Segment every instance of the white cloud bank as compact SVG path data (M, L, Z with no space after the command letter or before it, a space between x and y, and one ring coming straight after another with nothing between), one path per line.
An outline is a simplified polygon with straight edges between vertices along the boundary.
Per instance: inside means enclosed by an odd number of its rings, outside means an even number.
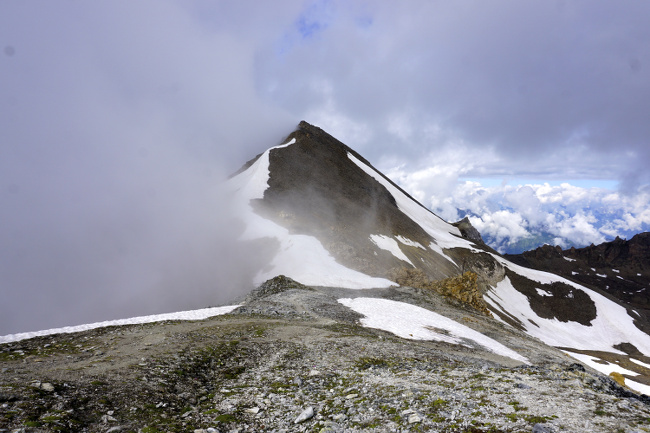
M436 166L410 172L400 167L386 170L388 175L434 212L446 220L453 222L467 216L489 244L501 252L516 252L523 249L534 248L544 243L566 247L574 246L579 247L611 240L618 236L628 239L637 233L650 230L650 188L642 187L629 194L604 188L585 188L565 182L555 185L547 183L532 183L521 185L502 184L494 186L484 186L478 181L459 181L458 176L464 172L450 164L446 169Z

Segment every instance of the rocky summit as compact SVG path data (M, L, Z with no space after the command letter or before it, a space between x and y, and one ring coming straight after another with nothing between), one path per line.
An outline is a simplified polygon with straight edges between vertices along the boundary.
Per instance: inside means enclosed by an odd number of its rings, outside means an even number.
M250 248L250 261L261 265L252 277L257 288L210 318L124 325L119 323L0 337L0 433L55 431L82 432L410 432L650 432L650 340L646 304L610 294L608 282L620 280L641 282L650 272L648 260L634 260L647 250L638 242L564 252L547 246L525 257L503 257L486 245L467 219L450 225L429 211L356 152L316 126L303 122L283 140L247 163L227 181L241 241Z

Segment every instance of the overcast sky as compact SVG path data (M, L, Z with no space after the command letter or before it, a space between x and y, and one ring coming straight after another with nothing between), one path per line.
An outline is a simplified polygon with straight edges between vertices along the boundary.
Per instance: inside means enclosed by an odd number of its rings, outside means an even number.
M355 149L448 220L460 216L456 208L476 209L479 229L517 236L543 223L567 239L602 240L619 232L640 231L650 223L650 121L650 3L643 1L455 1L451 2L259 1L7 1L0 3L0 334L218 304L234 296L233 270L241 271L231 233L218 228L229 223L217 185L224 176L261 151L280 142L302 119L321 127ZM602 227L594 221L594 206L616 217ZM563 217L556 209L564 203L559 197L572 200ZM499 203L507 205L509 214L500 214Z

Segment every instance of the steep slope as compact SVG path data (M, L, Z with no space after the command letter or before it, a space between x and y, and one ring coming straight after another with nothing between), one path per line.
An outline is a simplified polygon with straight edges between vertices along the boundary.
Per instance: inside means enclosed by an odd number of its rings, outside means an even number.
M388 287L399 269L416 270L430 281L453 277L469 270L477 275L477 285L495 318L540 339L549 345L560 347L606 372L616 365L635 388L645 392L650 383L650 337L640 329L639 315L627 310L614 300L584 286L557 275L525 268L508 261L482 243L466 220L452 225L433 214L373 167L362 156L317 127L301 122L297 129L287 137L284 144L268 150L242 168L229 182L241 200L241 211L247 227L243 238L264 240L269 247L270 261L257 277L258 283L282 273L307 285L355 288ZM583 359L586 353L593 358Z
M230 180L232 187L243 200L241 207L247 221L246 239L266 237L276 244L278 253L267 270L257 276L257 284L280 273L312 285L335 285L328 279L318 281L326 275L322 266L334 266L332 260L349 270L338 268L338 272L348 274L338 283L344 287L385 287L392 283L386 279L391 269L417 266L436 279L458 274L458 268L450 253L442 251L451 247L472 248L470 243L462 239L461 230L445 222L423 207L377 171L357 153L317 127L301 122L298 129L288 136L285 144L267 150ZM313 269L311 276L296 273ZM308 249L303 242L311 242Z
M578 249L574 248L563 250L559 247L553 247L545 245L534 250L517 255L505 255L507 259L521 265L541 270L550 271L583 285L603 292L621 301L630 308L636 310L644 317L648 317L650 312L650 233L635 234L629 241L618 238L613 241Z

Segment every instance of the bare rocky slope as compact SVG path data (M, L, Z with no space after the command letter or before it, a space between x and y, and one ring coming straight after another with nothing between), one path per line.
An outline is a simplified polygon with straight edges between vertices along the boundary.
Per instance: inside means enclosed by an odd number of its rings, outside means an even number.
M350 432L357 431L522 432L629 432L650 431L650 408L647 397L631 393L612 380L575 363L570 357L517 330L431 291L407 287L367 290L308 287L284 277L276 277L252 292L233 313L197 322L171 322L103 328L76 334L60 334L0 345L0 432L78 431L83 432L238 432L283 431ZM480 349L446 343L403 339L389 333L359 326L360 315L338 303L337 298L364 296L403 301L436 311L483 333L527 357L529 365Z

